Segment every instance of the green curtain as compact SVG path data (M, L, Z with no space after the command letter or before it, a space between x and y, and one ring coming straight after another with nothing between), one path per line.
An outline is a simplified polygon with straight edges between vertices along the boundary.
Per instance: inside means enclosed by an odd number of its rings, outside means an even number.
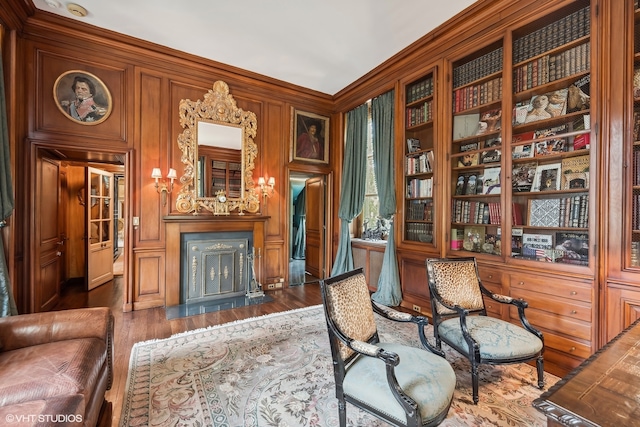
M398 306L402 299L400 282L395 245L393 219L396 209L395 183L394 146L394 90L372 99L372 129L373 155L375 176L379 202L379 214L382 218L392 220L376 292L371 296L374 301L387 306Z
M2 64L2 54L0 50L0 229L6 225L6 219L12 214L14 207L14 202L11 177L10 150L7 121L6 108L6 100L4 86L4 74ZM0 231L0 246L3 250L0 259L0 317L4 317L18 314L15 302L12 293L12 288L8 272L4 251L3 236Z
M341 233L336 258L330 275L334 276L354 269L353 255L351 247L349 224L362 210L365 192L367 135L368 106L364 104L350 111L346 115L347 128L339 210L338 215L341 220Z

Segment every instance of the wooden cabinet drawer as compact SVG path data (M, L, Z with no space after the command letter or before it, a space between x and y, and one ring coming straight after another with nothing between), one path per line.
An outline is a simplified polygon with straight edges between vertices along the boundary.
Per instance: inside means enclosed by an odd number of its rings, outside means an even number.
M548 312L558 316L565 316L587 322L591 322L592 318L592 308L591 304L564 298L560 298L543 294L533 291L516 289L512 289L511 293L511 297L516 298L520 298L528 302L528 307ZM514 313L518 313L514 308Z
M544 333L544 339L545 347L549 347L567 354L584 359L588 358L592 353L590 343L585 343L563 337L561 337L551 333Z
M532 292L541 293L592 303L592 286L588 283L582 283L562 280L550 277L538 276L527 276L520 274L512 274L510 277L511 297L514 290L527 290Z
M502 282L503 273L502 272L491 267L487 267L479 266L478 269L480 278L482 282L485 286L489 283L494 283L501 284Z
M526 316L532 326L542 331L546 336L546 331L552 331L567 336L586 341L592 341L592 326L590 322L581 320L571 316L563 316L530 307L525 310ZM514 307L510 307L510 321L515 324L520 324L517 309Z

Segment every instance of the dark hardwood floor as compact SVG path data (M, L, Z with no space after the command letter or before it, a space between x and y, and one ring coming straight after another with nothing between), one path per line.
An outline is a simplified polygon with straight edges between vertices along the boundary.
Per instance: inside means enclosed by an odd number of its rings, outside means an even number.
M167 320L164 307L123 313L122 276L115 279L89 292L84 291L82 284L71 283L64 287L62 298L55 308L55 310L89 307L106 306L111 308L115 318L114 349L114 379L112 389L107 392L106 399L112 404L112 425L117 426L120 418L131 349L136 342L166 338L174 334L186 331L248 318L320 304L322 301L318 282L267 292L274 300L270 302L192 316Z

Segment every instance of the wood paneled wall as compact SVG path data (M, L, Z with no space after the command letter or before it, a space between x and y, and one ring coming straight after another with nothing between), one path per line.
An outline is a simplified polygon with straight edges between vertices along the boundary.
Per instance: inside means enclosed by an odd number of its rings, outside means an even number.
M295 108L330 116L333 108L332 97L229 66L102 30L25 7L20 0L9 0L13 7L0 11L0 19L16 37L14 44L4 43L16 53L11 66L20 71L6 81L10 95L27 101L15 104L14 121L10 125L16 132L14 146L20 171L16 180L16 196L15 233L25 237L25 243L16 256L25 259L20 268L27 270L32 262L33 236L32 221L27 219L34 208L34 201L28 194L36 147L75 153L87 159L119 156L126 159L128 218L140 217L140 226L134 228L129 220L127 227L129 239L126 248L130 262L123 305L126 310L165 305L166 245L164 216L175 214L175 188L166 206L162 205L150 176L153 166L166 171L170 167L183 171L176 137L182 130L179 121L178 106L181 99L201 99L217 79L225 81L240 108L255 112L258 121L256 169L253 176L267 175L276 177L275 193L261 208L261 214L270 217L266 224L262 278L267 282L288 276L288 204L288 168L312 172L331 173L334 164L318 165L293 164L289 160L291 109ZM59 75L70 70L84 70L100 78L111 92L114 106L108 119L98 125L83 125L68 119L57 108L53 93L54 83ZM33 296L27 279L15 284L21 312L25 312ZM30 277L23 272L16 272L17 276Z

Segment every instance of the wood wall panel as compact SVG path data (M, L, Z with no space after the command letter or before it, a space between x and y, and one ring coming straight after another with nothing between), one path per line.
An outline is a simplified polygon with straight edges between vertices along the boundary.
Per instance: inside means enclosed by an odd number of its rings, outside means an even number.
M155 252L136 252L134 261L135 269L135 288L133 308L140 309L163 306L165 298L165 257L164 252L153 251Z
M139 208L140 226L135 234L136 240L136 246L141 245L151 246L161 244L163 240L163 232L164 228L161 219L164 214L168 213L168 206L162 205L161 198L156 189L154 181L151 177L152 169L159 166L164 177L168 172L169 168L166 147L161 137L164 124L162 117L162 94L161 90L162 86L160 77L143 73L140 77L140 83L139 87L140 93L140 120L139 125L140 137L136 144L143 155L138 158L139 164L138 169L140 173L136 178L139 183L135 186L140 189L140 196L138 200ZM167 205L171 199L167 194Z
M37 83L34 96L37 107L32 137L37 138L39 133L62 136L66 140L72 140L85 146L93 141L99 144L99 140L108 140L112 144L116 142L126 145L127 136L125 127L127 111L126 107L125 82L125 65L108 65L93 58L77 59L85 57L79 53L75 56L71 51L63 54L37 48L36 53L36 59ZM112 101L112 110L109 116L104 122L94 125L80 123L66 117L57 106L53 91L56 80L61 74L72 70L80 70L93 74L101 80L111 93ZM69 88L69 95L72 100L73 90Z

